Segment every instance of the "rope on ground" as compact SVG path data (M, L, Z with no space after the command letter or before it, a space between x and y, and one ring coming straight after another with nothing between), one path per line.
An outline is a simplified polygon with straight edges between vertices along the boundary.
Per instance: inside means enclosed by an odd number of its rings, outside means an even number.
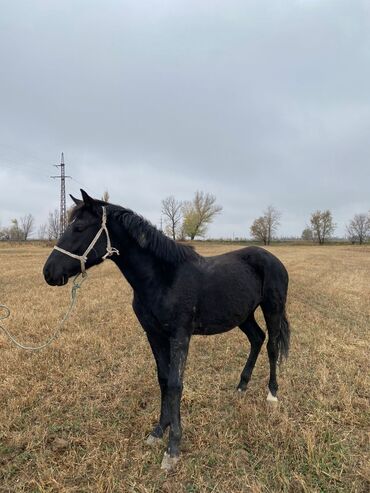
M61 321L57 324L56 328L52 336L44 343L38 346L31 346L23 344L16 340L12 334L2 325L0 323L0 328L13 343L19 348L24 349L22 350L36 351L40 350L51 344L55 340L58 338L65 323L69 317L76 303L77 297L77 292L79 288L80 288L86 277L82 277L81 281L77 283L77 280L80 275L79 273L73 280L73 284L71 290L71 301L69 306L64 316ZM0 310L6 311L4 315L0 315L0 320L4 320L10 316L10 310L7 306L0 304Z

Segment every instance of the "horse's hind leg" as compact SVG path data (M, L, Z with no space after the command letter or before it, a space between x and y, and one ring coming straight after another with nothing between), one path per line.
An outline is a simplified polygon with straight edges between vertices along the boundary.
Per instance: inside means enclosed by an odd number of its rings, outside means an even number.
M251 345L250 353L245 366L241 374L240 381L238 387L238 391L245 391L249 382L257 359L262 346L265 339L265 334L259 326L255 320L253 313L248 319L239 326L241 330L245 333L248 338Z
M289 348L289 343L290 333L289 324L283 309L277 313L268 311L263 307L262 307L268 331L269 337L267 345L267 349L270 365L269 392L267 397L267 401L274 402L278 401L277 396L278 386L276 372L277 374L277 364L279 357L287 357Z

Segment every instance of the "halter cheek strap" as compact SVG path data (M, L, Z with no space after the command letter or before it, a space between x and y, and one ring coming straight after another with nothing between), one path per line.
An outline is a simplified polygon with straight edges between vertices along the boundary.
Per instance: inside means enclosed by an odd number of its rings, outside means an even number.
M87 261L87 257L90 252L94 247L104 230L106 234L107 241L106 252L102 259L106 260L105 259L115 254L119 255L119 250L111 246L111 242L109 234L106 223L107 219L106 206L102 206L103 213L102 216L102 222L101 227L90 244L87 248L85 252L81 255L74 254L57 246L54 246L54 249L80 261L81 265L81 272L83 277L87 276L85 265Z

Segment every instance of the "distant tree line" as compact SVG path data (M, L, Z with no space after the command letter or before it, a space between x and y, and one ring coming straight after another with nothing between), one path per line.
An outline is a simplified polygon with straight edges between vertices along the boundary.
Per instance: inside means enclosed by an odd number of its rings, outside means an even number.
M217 204L215 195L201 191L196 191L192 200L179 201L172 194L161 201L161 211L164 221L164 232L174 240L192 240L205 237L209 226L222 210L222 206ZM301 236L302 240L315 242L322 245L332 238L336 225L330 210L317 210L310 215L309 224L304 229ZM265 245L270 245L272 240L277 239L277 234L282 214L276 207L270 204L261 215L255 219L250 227L250 234L253 239ZM10 227L0 227L0 240L21 241L28 240L35 232L35 220L31 213L18 218L12 218ZM370 239L370 210L368 214L364 213L355 214L346 227L346 238L353 243L363 244ZM47 221L39 226L36 237L40 239L57 240L60 235L60 224L59 211L56 209L49 213ZM101 199L109 203L109 194L106 190Z
M317 210L310 215L310 225L304 229L301 236L302 240L316 242L321 245L327 242L332 236L336 227L330 210ZM261 217L257 218L253 223L250 229L251 236L265 245L269 245L271 241L276 234L277 229L280 223L281 213L274 207L270 205ZM350 242L362 244L370 238L370 212L367 214L356 214L346 227L346 236Z
M19 219L17 218L12 219L10 227L0 227L0 241L8 240L9 241L25 241L35 234L35 221L32 214L27 214ZM54 211L49 213L48 220L47 222L40 225L36 235L38 239L44 239L53 240L58 239L60 234L59 212L56 208Z
M15 218L11 220L11 226L0 228L0 241L4 240L13 241L23 241L28 240L31 236L35 234L35 221L32 214L27 214L19 219ZM60 216L58 208L53 211L50 211L46 222L41 224L38 229L36 236L38 239L49 240L57 240L60 236ZM107 190L102 195L102 201L109 202L109 194ZM73 207L67 210L67 215L69 215Z
M318 210L311 214L310 225L303 230L302 235L302 240L318 242L320 244L324 244L327 240L331 238L336 226L333 220L332 214L330 210L322 211ZM363 213L359 214L355 214L346 227L346 238L353 243L357 243L362 244L370 238L370 212L367 214Z
M188 238L192 240L197 237L201 238L205 237L208 226L222 210L221 206L216 204L216 196L206 193L197 190L192 201L179 201L172 195L162 201L162 211L165 221L165 233L173 239L184 239ZM317 210L311 214L308 226L303 230L301 238L302 240L315 242L322 245L331 239L336 228L331 211L327 210ZM277 238L277 234L282 214L275 206L269 205L260 217L256 218L250 227L250 234L252 238L266 245L270 244L272 240ZM370 238L370 210L368 214L356 214L346 227L346 235L349 241L362 244Z
M24 241L28 239L30 235L34 232L34 218L31 214L27 214L19 219L15 218L11 220L11 226L7 227L0 228L0 240L20 241Z

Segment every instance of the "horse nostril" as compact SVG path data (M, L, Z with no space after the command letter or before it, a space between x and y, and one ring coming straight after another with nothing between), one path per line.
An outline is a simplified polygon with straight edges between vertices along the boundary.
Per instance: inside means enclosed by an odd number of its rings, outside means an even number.
M51 279L51 273L49 269L50 268L44 267L43 272L45 280L48 281Z

